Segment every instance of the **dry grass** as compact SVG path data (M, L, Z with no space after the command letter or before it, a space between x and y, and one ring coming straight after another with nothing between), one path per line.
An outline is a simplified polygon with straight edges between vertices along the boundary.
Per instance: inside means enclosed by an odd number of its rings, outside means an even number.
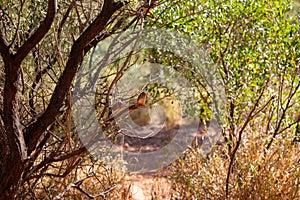
M264 153L264 143L268 138L260 135L249 132L244 135L243 142L238 151L233 167L230 182L228 199L300 199L299 184L300 178L299 174L300 170L300 147L296 144L292 144L292 136L278 137L268 152ZM208 157L202 157L198 150L191 150L179 161L171 166L173 173L172 177L174 184L173 190L178 194L179 199L226 199L225 185L229 161L220 150L221 147L217 147Z
M33 180L24 184L23 193L19 194L19 199L90 199L95 196L95 199L153 199L157 200L170 199L226 199L226 181L230 158L228 154L228 146L224 143L218 143L208 155L203 156L200 149L189 149L184 156L171 165L154 174L132 175L124 173L107 166L96 160L88 155L81 158L77 166L68 175L61 177L46 175L39 179L36 184ZM300 144L293 142L294 138L294 126L280 134L276 136L274 141L269 150L265 151L265 147L271 136L259 130L263 130L264 124L257 122L261 119L257 118L244 132L241 144L237 152L231 172L227 199L300 199L300 193L299 189L300 179ZM48 167L44 174L62 174L74 160L69 160L59 163L55 163Z

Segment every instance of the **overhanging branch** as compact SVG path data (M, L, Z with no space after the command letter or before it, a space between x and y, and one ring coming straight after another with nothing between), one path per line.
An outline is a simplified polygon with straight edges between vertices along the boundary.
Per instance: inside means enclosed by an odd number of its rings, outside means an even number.
M44 21L42 22L41 23L39 27L25 42L19 49L16 55L15 54L15 58L20 64L23 60L34 47L43 39L45 35L49 30L54 19L56 13L57 7L57 1L55 0L49 0L48 3L48 8L46 17Z
M47 128L49 125L55 121L55 117L59 114L59 110L63 103L70 86L75 75L76 74L78 65L82 62L84 54L84 50L87 45L103 30L113 14L125 4L121 2L115 2L112 0L105 0L102 10L96 18L91 24L74 43L71 50L70 55L63 73L60 77L58 83L55 88L49 104L47 108L43 114L32 124L25 129L25 141L28 148L28 153L31 153L34 149L37 142L42 134Z

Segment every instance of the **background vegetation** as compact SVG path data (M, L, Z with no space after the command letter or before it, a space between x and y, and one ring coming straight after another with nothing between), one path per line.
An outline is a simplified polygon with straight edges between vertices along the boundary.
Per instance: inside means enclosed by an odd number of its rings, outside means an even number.
M130 191L131 183L127 181L130 174L123 173L108 166L88 154L78 138L72 118L72 91L73 79L84 57L93 51L94 47L107 37L124 31L130 27L134 27L138 30L143 26L147 28L154 27L177 31L190 37L203 47L215 65L225 89L226 105L222 127L222 136L209 154L204 156L198 148L190 148L183 157L171 165L163 169L156 175L167 178L171 186L169 196L159 196L154 189L151 199L299 199L300 155L299 151L300 133L300 49L299 2L286 0L268 1L227 0L204 1L200 0L186 1L157 1L151 10L144 8L147 3L139 1L58 1L56 6L54 1L14 1L0 0L0 27L1 33L0 48L1 58L0 91L1 95L0 124L1 137L0 142L0 199L83 199L87 198L118 199L134 198ZM170 66L178 70L195 85L201 80L201 70L168 52L150 51L146 53L150 61ZM99 81L97 108L100 114L99 120L109 115L108 101L111 79L107 78ZM199 99L200 108L196 114L204 120L209 119L209 110L200 110L209 104L203 104L204 99ZM134 59L125 69L113 68L107 73L115 74L129 69L138 59ZM150 99L155 100L158 89L149 87ZM165 95L170 91L158 90ZM112 125L109 130L115 132Z

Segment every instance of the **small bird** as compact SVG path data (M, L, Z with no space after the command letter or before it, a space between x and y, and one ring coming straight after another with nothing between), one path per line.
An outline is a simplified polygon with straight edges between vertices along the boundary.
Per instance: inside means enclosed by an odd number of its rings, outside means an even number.
M144 106L146 102L146 94L147 93L143 92L138 96L137 101L137 105L142 106Z

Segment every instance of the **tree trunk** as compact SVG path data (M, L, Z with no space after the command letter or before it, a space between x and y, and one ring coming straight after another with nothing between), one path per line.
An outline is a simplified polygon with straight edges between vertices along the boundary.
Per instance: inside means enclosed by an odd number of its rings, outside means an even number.
M18 187L19 180L21 179L22 173L24 169L24 162L27 156L26 146L20 123L18 99L18 92L20 73L20 64L16 61L14 63L11 59L9 62L5 61L5 75L6 77L5 82L4 93L3 110L1 118L1 137L0 142L1 146L0 157L0 199L12 199L16 190Z
M59 110L63 104L66 95L69 89L78 67L84 55L86 46L95 39L98 34L106 28L107 23L115 12L123 6L127 2L110 0L104 0L101 12L74 43L71 49L70 55L65 68L55 88L49 104L44 112L37 118L35 122L25 127L21 127L20 120L20 114L19 103L21 103L18 97L21 71L21 63L32 49L41 41L50 29L57 10L56 0L49 0L47 14L44 21L41 21L40 25L36 30L20 47L17 51L10 50L11 46L4 37L0 36L0 52L4 62L5 76L5 83L4 87L3 104L0 97L0 105L3 105L3 109L0 108L0 200L5 200L14 198L23 181L23 177L25 177L30 164L26 163L30 154L34 151L39 140L47 128L55 121L55 117L59 114Z

